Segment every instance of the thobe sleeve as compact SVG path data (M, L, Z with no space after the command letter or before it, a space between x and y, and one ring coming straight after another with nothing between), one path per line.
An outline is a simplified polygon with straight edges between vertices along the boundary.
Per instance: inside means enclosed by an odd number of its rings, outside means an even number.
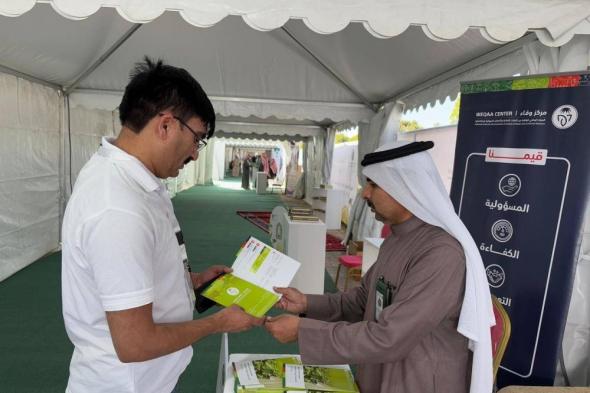
M370 271L363 277L360 286L349 290L345 292L341 292L321 295L307 295L307 307L306 316L309 318L333 322L338 321L357 322L362 320L367 302L367 296L370 278L374 272Z
M305 318L301 318L298 336L299 349L304 363L313 364L369 364L394 362L404 358L418 343L457 308L461 304L465 279L465 259L462 249L445 244L432 247L418 255L412 263L391 304L383 310L378 320L372 319L354 323L344 322L328 322Z

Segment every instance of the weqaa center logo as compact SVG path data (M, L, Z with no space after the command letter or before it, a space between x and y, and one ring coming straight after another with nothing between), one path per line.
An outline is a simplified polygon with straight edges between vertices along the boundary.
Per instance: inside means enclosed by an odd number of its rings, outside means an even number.
M571 127L577 121L578 117L578 112L576 108L572 105L562 105L555 109L552 115L551 119L554 126L559 129L566 129Z

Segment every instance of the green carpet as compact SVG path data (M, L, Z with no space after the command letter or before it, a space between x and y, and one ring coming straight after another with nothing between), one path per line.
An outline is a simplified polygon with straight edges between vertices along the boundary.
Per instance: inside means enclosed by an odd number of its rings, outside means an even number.
M60 264L62 253L56 253L41 259L0 283L0 311L1 315L0 332L0 393L37 393L64 392L68 376L69 363L73 348L65 333L61 309Z
M0 283L0 311L3 319L0 325L0 393L40 393L63 392L67 383L69 363L73 347L66 336L61 312L60 265L61 253L55 253L40 260ZM257 195L252 191L227 189L211 186L197 186L178 194L172 201L183 232L193 271L199 271L211 264L231 264L240 245L248 236L252 235L266 242L270 241L268 234L237 215L235 210L253 210L268 211L282 203L277 194ZM214 392L217 375L220 335L214 335L194 344L195 354L181 381L181 392ZM297 345L282 345L277 342L260 327L247 332L229 335L230 353L297 353ZM327 273L325 287L327 292L333 292L336 288ZM203 317L195 313L195 318Z

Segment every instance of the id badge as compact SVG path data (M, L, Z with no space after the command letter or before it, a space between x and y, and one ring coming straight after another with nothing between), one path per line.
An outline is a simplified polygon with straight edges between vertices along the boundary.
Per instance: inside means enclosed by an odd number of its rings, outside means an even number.
M191 305L195 305L196 295L195 295L191 276L191 270L190 265L188 261L188 257L187 253L182 232L179 227L175 233L180 249L181 253L182 261L185 273L185 285L188 297Z
M186 252L186 248L184 244L180 245L181 251L181 255L183 259L183 264L185 273L186 283L186 288L189 300L191 305L194 305L196 298L191 277L191 270L190 265L188 261L188 257Z
M186 287L191 306L192 305L194 305L196 300L196 296L194 290L191 275L190 267L186 258L183 262L185 266Z
M380 276L376 284L376 290L375 294L376 298L375 307L375 319L378 320L382 311L387 306L388 296L388 287L384 280L383 276Z

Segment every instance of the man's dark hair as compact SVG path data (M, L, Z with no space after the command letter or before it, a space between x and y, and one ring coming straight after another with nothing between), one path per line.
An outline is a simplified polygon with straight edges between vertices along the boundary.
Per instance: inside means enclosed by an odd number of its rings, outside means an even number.
M130 75L131 79L125 90L119 109L119 115L121 124L136 133L140 132L152 118L156 116L164 110L170 109L174 115L186 122L192 117L197 116L205 123L208 129L207 137L212 137L215 127L215 113L211 102L198 82L184 69L164 64L160 58L155 62L146 56L143 62L136 63L134 69Z

